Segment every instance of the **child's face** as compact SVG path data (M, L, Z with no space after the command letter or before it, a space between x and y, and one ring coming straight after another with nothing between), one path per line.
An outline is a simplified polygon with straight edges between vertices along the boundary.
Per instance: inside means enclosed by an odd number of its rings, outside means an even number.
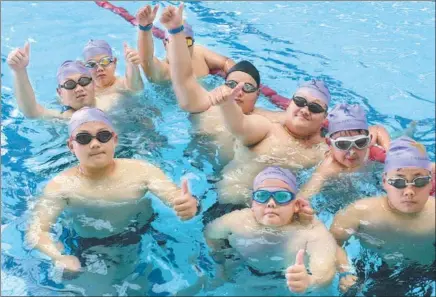
M92 62L95 64L95 68L91 68L91 74L93 79L98 87L104 87L111 84L115 78L115 74L117 59L113 57L110 57L104 54L101 55L97 55L86 61L87 63ZM106 61L107 65L104 65ZM110 63L110 58L112 60Z
M68 145L71 152L73 152L78 159L81 165L90 168L103 168L107 166L113 161L114 157L115 149L118 139L117 135L110 127L103 123L99 122L89 122L82 125L75 130L73 134L68 140ZM82 139L77 138L86 138L87 134L94 136L88 144L82 144L78 142Z
M431 175L428 170L419 168L401 168L403 169L393 170L384 175L383 180L384 189L386 190L390 205L397 210L403 213L416 213L421 211L424 207L430 195L431 187L432 187L431 182L422 187L418 187L415 185L409 185L402 189L397 188L389 183L394 183L395 179L404 179L410 184L415 178L415 182L419 183L423 180L416 180L417 177L425 177ZM395 183L399 185L399 182Z
M365 158L367 154L370 142L370 137L365 130L358 131L354 130L348 131L341 131L333 134L330 138L330 149L334 160L341 164L343 166L347 168L352 168L360 166L365 162ZM349 146L353 141L355 145ZM356 145L359 147L358 149Z
M294 97L302 98L303 102L306 101L307 104L318 104L324 111L319 113L311 112L308 106L299 106L295 103L299 101L292 100L288 107L286 111L286 116L287 118L286 123L286 127L293 133L297 135L304 136L311 135L320 131L327 114L325 111L327 108L326 104L322 101L314 96L306 90L302 89L297 91L294 95Z
M295 213L299 211L299 202L295 199L288 203L284 205L278 204L272 197L264 203L260 203L252 200L252 204L251 208L257 222L262 225L278 227L290 224ZM285 182L275 179L267 179L260 184L255 190L265 190L273 192L276 191L287 191L294 192Z
M75 88L71 90L63 87L58 87L57 91L61 99L63 105L69 106L76 110L77 110L85 106L95 106L95 90L94 81L91 80L87 85L83 86L78 83L80 81L89 77L89 75L79 74L74 74L67 77L62 83L62 85L71 80L77 83Z

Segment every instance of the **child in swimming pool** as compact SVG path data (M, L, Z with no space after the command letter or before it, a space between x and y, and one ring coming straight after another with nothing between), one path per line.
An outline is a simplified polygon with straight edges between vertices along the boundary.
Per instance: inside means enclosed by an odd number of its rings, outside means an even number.
M228 241L233 249L237 251L252 269L262 274L286 270L286 279L287 285L292 292L305 293L308 288L322 287L330 283L336 271L335 264L336 247L332 236L321 222L314 218L311 224L304 225L294 218L300 209L300 201L296 199L297 189L295 176L288 170L277 167L267 167L254 178L251 208L233 211L211 222L205 229L205 235L207 242L213 251L217 251ZM307 273L304 257L305 251L309 256L309 263L308 268L312 274Z
M33 212L30 226L26 237L28 242L51 259L56 265L61 266L68 272L88 272L80 276L83 281L92 280L102 286L112 281L115 277L119 279L125 277L133 272L137 263L141 234L152 218L153 212L150 199L145 199L144 195L149 191L154 193L168 206L173 208L182 220L188 220L196 214L198 204L196 199L189 192L186 181L182 182L181 190L159 168L147 162L133 159L115 159L114 153L118 140L118 136L106 115L99 109L85 107L74 113L69 123L69 138L67 142L69 149L79 159L79 164L62 172L49 181ZM66 254L52 238L50 230L60 216L65 211L66 219L72 223L72 228L80 239L76 252L72 254ZM87 295L100 295L107 292L88 291ZM95 263L100 263L100 272L92 271ZM94 290L93 284L91 283L86 290ZM68 247L74 250L74 246Z
M111 47L105 40L89 40L83 49L83 57L85 65L90 71L92 78L95 83L95 91L99 108L103 110L108 110L117 103L121 97L121 93L127 91L137 92L143 90L144 86L139 69L140 59L138 52L124 43L124 54L126 67L125 76L117 76L116 71L118 63L118 59L113 55Z
M23 48L17 48L10 52L7 58L7 63L13 72L14 82L14 93L20 110L27 118L56 118L69 119L75 111L85 106L96 107L96 102L94 84L89 70L80 61L66 61L58 68L57 75L58 88L56 89L63 106L61 110L48 109L42 106L38 103L27 73L27 68L30 58L30 45L27 41Z
M403 264L416 266L423 265L431 265L435 260L434 248L435 238L435 199L430 197L432 173L434 169L423 145L407 137L403 136L393 141L386 157L383 178L383 186L388 195L380 197L374 197L359 200L336 214L330 230L334 236L339 246L337 257L340 271L344 273L340 280L340 290L345 291L356 282L357 278L355 274L350 274L351 269L345 250L341 247L352 236L359 238L362 245L380 255L387 266L391 267Z
M299 194L299 196L309 199L321 190L326 180L338 177L341 173L354 172L362 169L371 157L371 153L370 149L372 142L375 145L381 142L380 139L389 144L389 135L385 129L380 126L374 126L377 131L370 132L367 121L365 112L361 106L357 105L341 104L335 106L328 115L328 133L326 137L326 141L330 148L326 153L324 159L313 174L309 182L305 184ZM377 134L377 139L373 141L372 136Z

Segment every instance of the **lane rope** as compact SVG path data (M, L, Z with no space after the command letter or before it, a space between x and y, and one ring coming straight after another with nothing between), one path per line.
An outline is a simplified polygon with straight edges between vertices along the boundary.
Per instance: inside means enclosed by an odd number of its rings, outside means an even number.
M290 102L289 98L279 95L276 91L266 85L260 84L260 93L267 97L269 101L281 109L286 110ZM135 17L128 12L125 8L114 5L108 1L93 1L100 7L106 9L118 15L134 26L137 26L138 24ZM153 36L159 39L163 40L165 35L164 31L158 27L153 26L152 31ZM210 74L220 76L224 78L225 74L222 70L218 69L214 69L210 71Z

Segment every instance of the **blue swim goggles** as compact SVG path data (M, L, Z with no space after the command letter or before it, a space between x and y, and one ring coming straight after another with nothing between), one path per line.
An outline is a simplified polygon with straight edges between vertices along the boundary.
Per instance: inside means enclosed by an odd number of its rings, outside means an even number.
M256 190L258 191L254 191L252 195L252 199L257 202L263 204L267 203L271 197L273 198L276 203L280 205L284 205L289 203L296 198L296 195L292 192L283 190L281 191L275 191L273 192L265 190Z

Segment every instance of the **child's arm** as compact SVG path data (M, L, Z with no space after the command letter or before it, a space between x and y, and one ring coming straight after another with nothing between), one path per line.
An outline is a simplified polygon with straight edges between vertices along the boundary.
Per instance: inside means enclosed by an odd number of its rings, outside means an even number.
M219 69L223 71L225 73L227 73L229 69L235 65L235 62L231 59L208 49L206 47L198 46L196 47L199 49L201 49L201 53L202 52L207 65L210 70Z
M235 101L235 99L242 91L243 83L240 82L234 89L232 89L226 86L221 86L213 90L211 98L213 105L219 105L225 122L227 127L233 135L237 137L244 145L249 146L253 145L263 140L268 134L272 126L272 123L264 117L256 114L245 115L242 110Z
M16 49L9 54L7 58L7 62L13 73L14 81L14 91L20 111L28 118L33 118L52 117L63 118L62 114L59 111L47 109L42 106L36 101L36 97L28 76L27 68L30 58L30 45L27 41L23 48Z
M66 255L62 255L58 247L52 238L50 232L51 227L55 224L58 218L67 204L66 199L62 193L60 193L61 186L52 180L46 187L43 195L39 200L32 215L29 228L26 234L26 241L31 245L49 257L55 262L64 266L67 270L76 272L81 270L81 266L79 260L74 256Z
M139 91L143 90L144 86L141 76L139 68L141 61L138 52L132 48L131 48L124 42L124 52L126 63L125 85L126 89L133 91Z
M151 82L158 82L165 81L170 79L169 71L169 67L167 63L161 61L154 56L154 44L152 30L153 23L155 19L157 11L158 11L159 5L154 6L152 10L151 5L147 5L138 10L136 17L138 24L144 27L150 26L148 30L144 30L138 29L138 50L141 61L141 65L144 72L147 78Z
M161 169L151 164L144 162L140 162L141 166L139 174L142 174L145 187L157 196L167 205L173 208L178 216L183 220L187 220L191 218L196 214L199 203L191 194L188 188L187 180L182 181L181 189L176 186Z
M204 234L206 241L209 246L213 251L217 251L221 249L225 246L224 241L228 239L228 237L231 233L232 227L234 220L235 214L240 213L240 211L234 211L221 217L216 219L208 224L205 228Z
M306 251L309 256L309 268L311 275L308 274L304 263L304 250L300 250L297 254L294 265L288 267L286 274L287 284L290 290L297 293L304 293L310 288L317 289L315 288L324 287L330 284L336 272L335 262L336 256L336 245L334 239L325 227L319 221L311 231L311 232L315 232L307 242Z
M363 208L357 206L359 202L357 202L349 206L344 210L339 211L336 215L332 224L330 230L337 242L336 261L337 268L340 273L345 273L344 277L340 277L340 289L343 293L356 282L358 278L350 271L352 271L346 251L342 246L352 235L358 231L360 224L362 212ZM357 210L361 208L361 211Z
M309 181L301 188L298 194L298 198L302 198L310 200L313 196L320 192L326 180L327 180L331 177L340 173L340 167L335 164L334 163L333 157L329 154L326 158L318 167L311 177Z
M369 131L372 136L371 144L373 145L377 145L383 147L386 151L389 149L390 143L390 136L388 132L385 127L378 125L374 125L376 126L371 126L369 127Z
M180 32L170 36L170 40L168 44L168 56L170 63L170 67L171 79L176 96L180 107L187 112L194 113L204 112L210 108L211 104L209 97L210 96L209 92L198 83L193 71L192 60L186 42L186 36L184 32ZM173 29L181 26L183 23L182 14L183 16L183 4L178 8L170 7L166 7L161 19L161 23L165 25L169 29ZM173 10L171 14L166 13L171 10Z

